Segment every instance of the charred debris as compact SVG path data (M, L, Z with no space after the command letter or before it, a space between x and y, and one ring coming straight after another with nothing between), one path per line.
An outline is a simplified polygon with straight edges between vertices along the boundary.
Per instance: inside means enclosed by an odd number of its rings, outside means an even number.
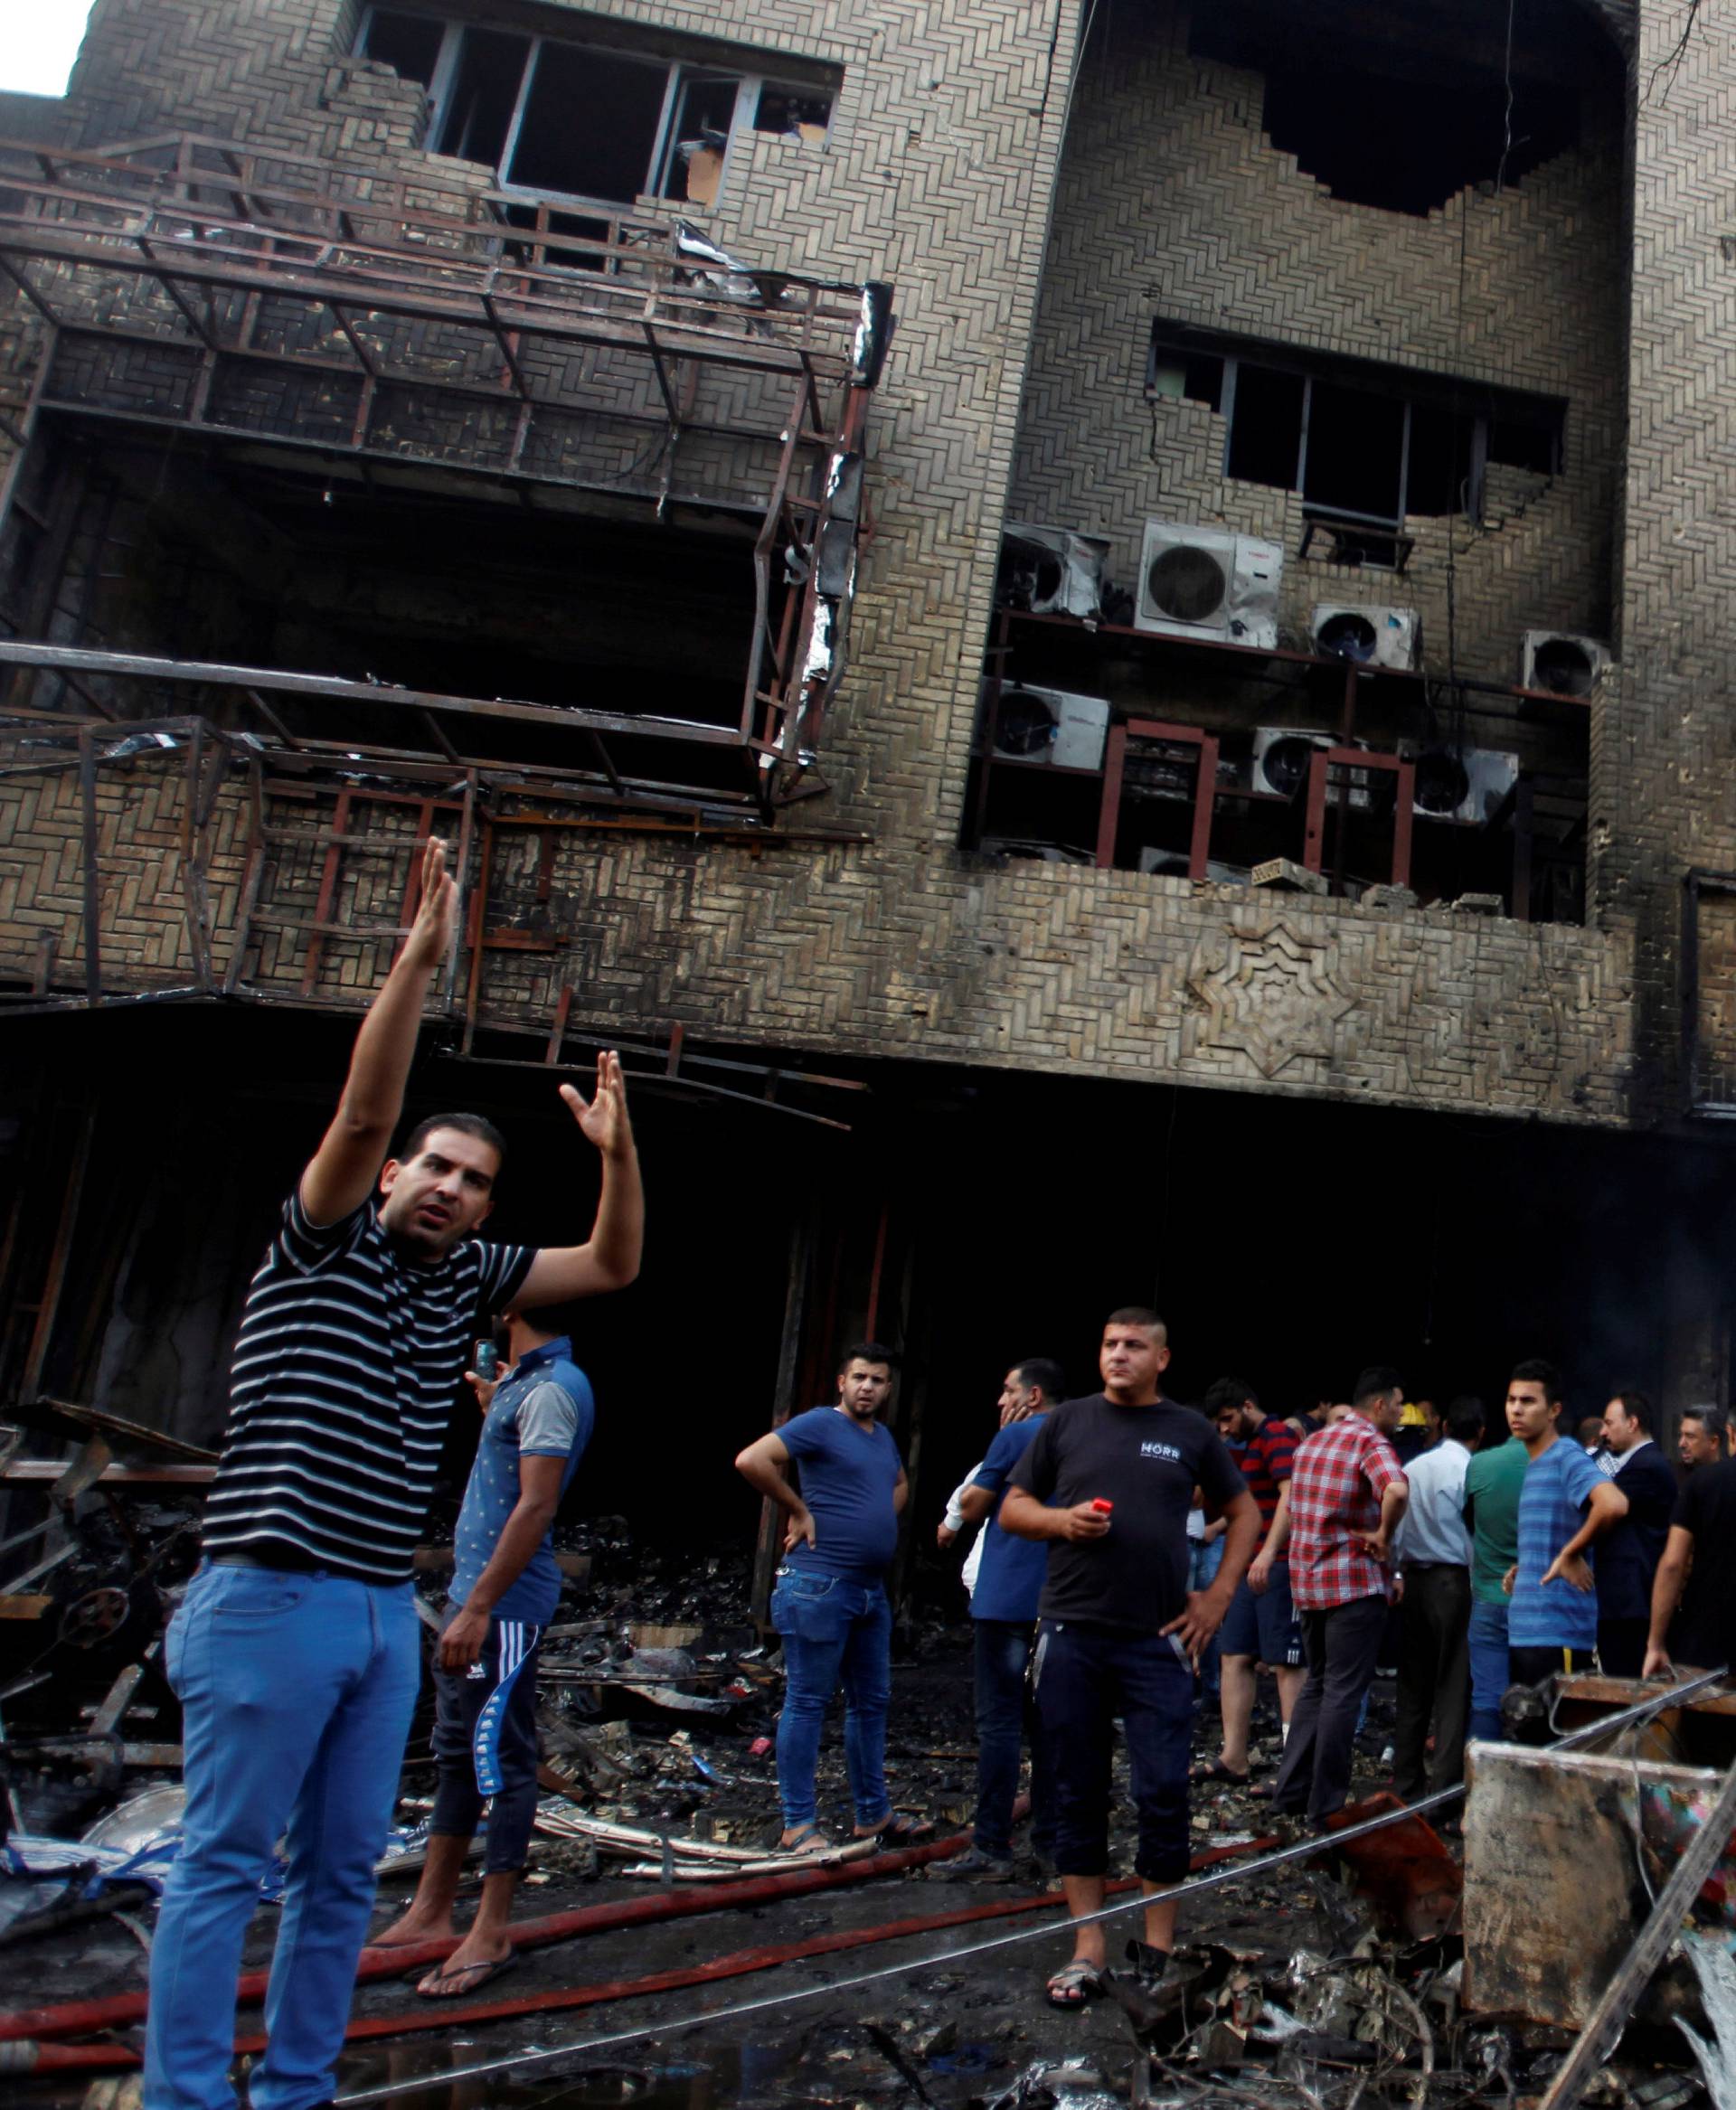
M1599 2104L1644 2110L1736 2103L1736 1858L1729 1850L1736 1766L1736 1698L1712 1681L1684 1694L1585 1677L1563 1682L1511 1726L1524 1741L1474 1747L1467 1795L1412 1813L1380 1788L1388 1708L1376 1696L1342 1838L1290 1840L1247 1790L1194 1791L1195 1875L1182 1947L1155 1990L1120 1971L1088 2028L1041 2006L1038 1940L1059 1933L1061 1899L1035 1870L1028 1887L909 1886L965 1843L974 1789L967 1650L951 1606L902 1623L888 1765L896 1804L936 1826L929 1844L891 1855L869 1840L810 1858L778 1855L773 1735L782 1687L777 1637L753 1620L749 1550L650 1550L609 1517L564 1528L557 1538L565 1590L541 1666L542 1803L522 1940L546 1958L549 1992L504 2005L504 2017L673 1989L636 2052L585 2060L599 2018L579 2012L524 2048L524 2077L664 2099L660 2046L678 2043L693 2074L731 2058L727 2015L694 2037L718 1998L678 2000L675 1987L742 1975L753 1998L788 1989L784 2036L764 2078L765 2100L1210 2110ZM126 1932L142 1980L156 1897L179 1840L180 1719L160 1658L165 1621L194 1568L209 1455L75 1406L41 1403L0 1436L9 1522L0 1540L0 1936L14 1985L73 1990L94 1919ZM751 1896L784 1946L741 1954L722 1934L684 1948L724 1953L685 1971L599 1987L579 1936L662 1897L661 1917L741 1908ZM0 2068L44 2076L128 2070L143 1995L123 1992L106 2028L74 2007L0 2017ZM419 1867L432 1783L426 1706L412 1730L382 1889ZM418 1562L418 1593L431 1630L450 1564L438 1523ZM844 1799L842 1753L835 1738L822 1753L822 1801ZM798 1975L804 1957L859 1949L814 1984ZM392 2016L370 2012L359 2031L389 2035ZM823 1911L781 1903L780 1879ZM490 2038L464 2029L467 2057Z

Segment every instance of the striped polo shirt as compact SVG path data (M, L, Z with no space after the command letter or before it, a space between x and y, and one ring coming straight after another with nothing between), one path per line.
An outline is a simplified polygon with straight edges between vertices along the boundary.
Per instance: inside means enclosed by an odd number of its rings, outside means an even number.
M269 1551L275 1541L368 1583L397 1583L409 1576L441 1457L445 1427L480 1316L508 1307L536 1258L532 1248L465 1239L431 1266L417 1266L400 1254L382 1228L374 1199L329 1228L311 1223L297 1192L286 1202L281 1226L250 1287L231 1369L231 1404L222 1451L205 1510L203 1540L206 1552Z

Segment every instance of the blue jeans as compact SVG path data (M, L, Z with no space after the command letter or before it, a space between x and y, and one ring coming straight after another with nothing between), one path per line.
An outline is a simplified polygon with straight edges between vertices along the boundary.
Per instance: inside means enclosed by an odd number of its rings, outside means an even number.
M846 1766L859 1828L883 1823L892 1813L884 1776L884 1743L891 1696L890 1652L892 1614L883 1587L785 1566L778 1573L770 1604L771 1622L782 1638L787 1690L777 1729L777 1765L785 1829L793 1830L816 1819L816 1771L824 1719L841 1679L845 1697L844 1742Z
M1474 1740L1504 1740L1500 1702L1511 1681L1508 1657L1508 1605L1473 1599L1468 1625L1468 1646L1472 1692L1467 1737Z
M1057 1868L1062 1875L1100 1877L1107 1873L1114 1719L1123 1720L1137 1823L1137 1873L1147 1880L1165 1884L1185 1877L1191 1854L1188 1812L1193 1678L1189 1664L1173 1637L1045 1620L1038 1626L1036 1696L1053 1765Z
M1014 1806L1018 1788L1022 1740L1028 1730L1031 1747L1032 1848L1046 1860L1054 1858L1053 1800L1046 1738L1027 1704L1026 1669L1033 1639L1031 1623L978 1619L974 1621L976 1723L978 1739L978 1794L974 1829L975 1844L982 1852L1000 1858L1010 1857Z
M241 1945L277 1842L287 1832L288 1869L265 2009L269 2047L250 2081L252 2110L307 2110L331 2099L359 1953L365 1938L421 1668L411 1585L373 1586L329 1575L205 1564L195 1576L165 1637L165 1667L183 1706L186 1804L182 1849L167 1877L152 1950L144 2086L145 2110L234 2110L229 2077Z

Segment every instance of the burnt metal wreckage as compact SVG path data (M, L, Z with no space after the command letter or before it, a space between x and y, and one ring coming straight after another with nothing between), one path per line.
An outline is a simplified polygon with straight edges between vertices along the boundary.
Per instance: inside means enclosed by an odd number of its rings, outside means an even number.
M864 471L869 409L893 332L892 288L761 268L722 250L689 225L621 214L570 226L502 193L422 180L348 177L308 157L180 134L88 153L0 141L0 269L24 316L27 386L5 414L16 451L0 492L0 539L19 522L40 542L71 532L35 509L42 451L53 433L166 435L391 492L430 476L536 513L724 522L750 542L752 607L739 709L730 721L659 711L657 696L529 701L61 641L45 608L38 636L0 640L0 794L36 786L77 841L83 900L72 931L43 922L34 954L0 961L0 993L11 1011L224 998L334 1006L351 1001L331 965L335 947L391 945L415 912L414 837L446 832L471 907L467 928L439 994L469 1055L490 1023L525 1030L522 992L488 1009L487 968L545 966L538 1029L560 1059L574 997L560 956L573 938L573 906L552 883L561 852L622 833L745 847L753 854L866 843L863 831L792 819L791 809L824 789L824 718L844 667L859 551L873 525ZM160 807L170 825L131 852L161 888L178 887L185 936L172 962L132 955L111 930L131 806Z
M1467 1784L1407 1806L1381 1793L1349 1807L1323 1835L1195 1828L1199 1851L1183 1893L1198 1932L1154 1989L1128 1973L1108 1975L1132 2042L1027 2056L981 2105L1106 2110L1124 2100L1156 2110L1373 2110L1373 2106L1602 2103L1659 2110L1730 2099L1730 1939L1736 1884L1736 1699L1716 1672L1664 1687L1585 1677L1557 1680L1514 1728L1533 1741L1472 1746ZM871 1839L816 1858L778 1854L769 1730L781 1684L774 1636L754 1623L747 1552L646 1554L618 1518L562 1531L563 1606L546 1638L538 1864L543 1880L617 1879L605 1900L520 1921L514 1938L526 1951L673 1919L843 1894L942 1862L967 1842L963 1830L891 1852ZM173 1696L159 1672L160 1627L196 1557L198 1503L211 1461L99 1411L42 1401L6 1437L3 1485L45 1510L0 1546L0 1764L5 1778L0 1946L46 1955L100 1914L148 1945L151 1905L175 1847L179 1802ZM1065 1927L1061 1898L1038 1888L947 1900L948 1909L782 1926L769 1943L620 1977L575 1974L503 2000L362 2006L348 2032L351 2049L517 2021L540 2031L535 2042L428 2073L441 2085L598 2073L646 2041L809 2011L852 2012L893 2100L959 2103L958 2022L921 1992L935 1971L996 1970ZM142 1990L0 2013L0 2072L70 2079L132 2069ZM419 1866L429 1760L413 1735L385 1877ZM903 1805L950 1824L967 1816L965 1777L901 1766ZM559 2017L654 1998L656 2020L563 2039ZM451 1943L364 1955L367 1987L439 1960ZM794 1983L793 1968L883 1944L901 1959ZM665 1997L765 1973L771 1988L702 2009ZM432 1542L416 1562L429 1630L451 1550ZM1311 1931L1298 1931L1273 1884L1298 1877L1314 1905ZM1467 1796L1462 1866L1433 1826ZM1275 1910L1223 1925L1210 1915L1218 1895ZM365 2063L346 2103L384 2100L408 2083L370 2084ZM1114 1884L1106 1921L1140 1909L1137 1885ZM243 2019L237 2052L249 2057L261 2040ZM244 2006L264 1996L257 1973L241 1983ZM968 1748L920 1752L934 1761L969 1760ZM25 1457L46 1439L70 1456Z

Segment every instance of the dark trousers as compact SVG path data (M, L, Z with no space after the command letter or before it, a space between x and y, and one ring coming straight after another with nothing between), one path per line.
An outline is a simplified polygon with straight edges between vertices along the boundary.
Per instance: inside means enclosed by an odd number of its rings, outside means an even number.
M1637 1679L1641 1676L1649 1634L1649 1617L1642 1616L1600 1619L1597 1630L1597 1652L1602 1672L1609 1676Z
M524 1866L538 1800L535 1704L540 1629L527 1623L490 1619L488 1641L478 1662L468 1672L435 1669L437 1713L432 1742L439 1772L429 1832L468 1839L479 1829L485 1800L490 1801L484 1863L485 1874L515 1873Z
M975 1821L975 1844L982 1852L1002 1858L1010 1856L1013 1813L1018 1786L1022 1742L1028 1738L1031 1752L1032 1848L1047 1860L1054 1858L1053 1796L1045 1740L1034 1708L1030 1704L1026 1671L1034 1635L1031 1623L977 1619L975 1627L975 1703L978 1747L978 1795Z
M1513 1684L1538 1685L1552 1675L1590 1672L1593 1666L1593 1653L1589 1649L1543 1645L1509 1645L1509 1672Z
M1457 1785L1462 1780L1470 1692L1468 1639L1471 1597L1468 1568L1456 1564L1418 1566L1405 1570L1394 1746L1394 1788L1402 1800L1416 1801L1426 1792ZM1435 1745L1432 1764L1424 1765L1430 1715L1434 1719Z
M1192 1668L1171 1637L1044 1620L1038 1628L1035 1692L1053 1768L1057 1870L1063 1875L1100 1878L1107 1872L1114 1722L1118 1715L1124 1725L1137 1822L1137 1873L1149 1881L1166 1884L1184 1878L1189 1865L1188 1791L1193 1686Z
M1292 1716L1290 1730L1273 1794L1274 1813L1305 1813L1316 1824L1343 1806L1348 1796L1358 1713L1373 1677L1388 1614L1384 1595L1369 1595L1327 1610L1307 1610L1300 1613L1307 1674Z

